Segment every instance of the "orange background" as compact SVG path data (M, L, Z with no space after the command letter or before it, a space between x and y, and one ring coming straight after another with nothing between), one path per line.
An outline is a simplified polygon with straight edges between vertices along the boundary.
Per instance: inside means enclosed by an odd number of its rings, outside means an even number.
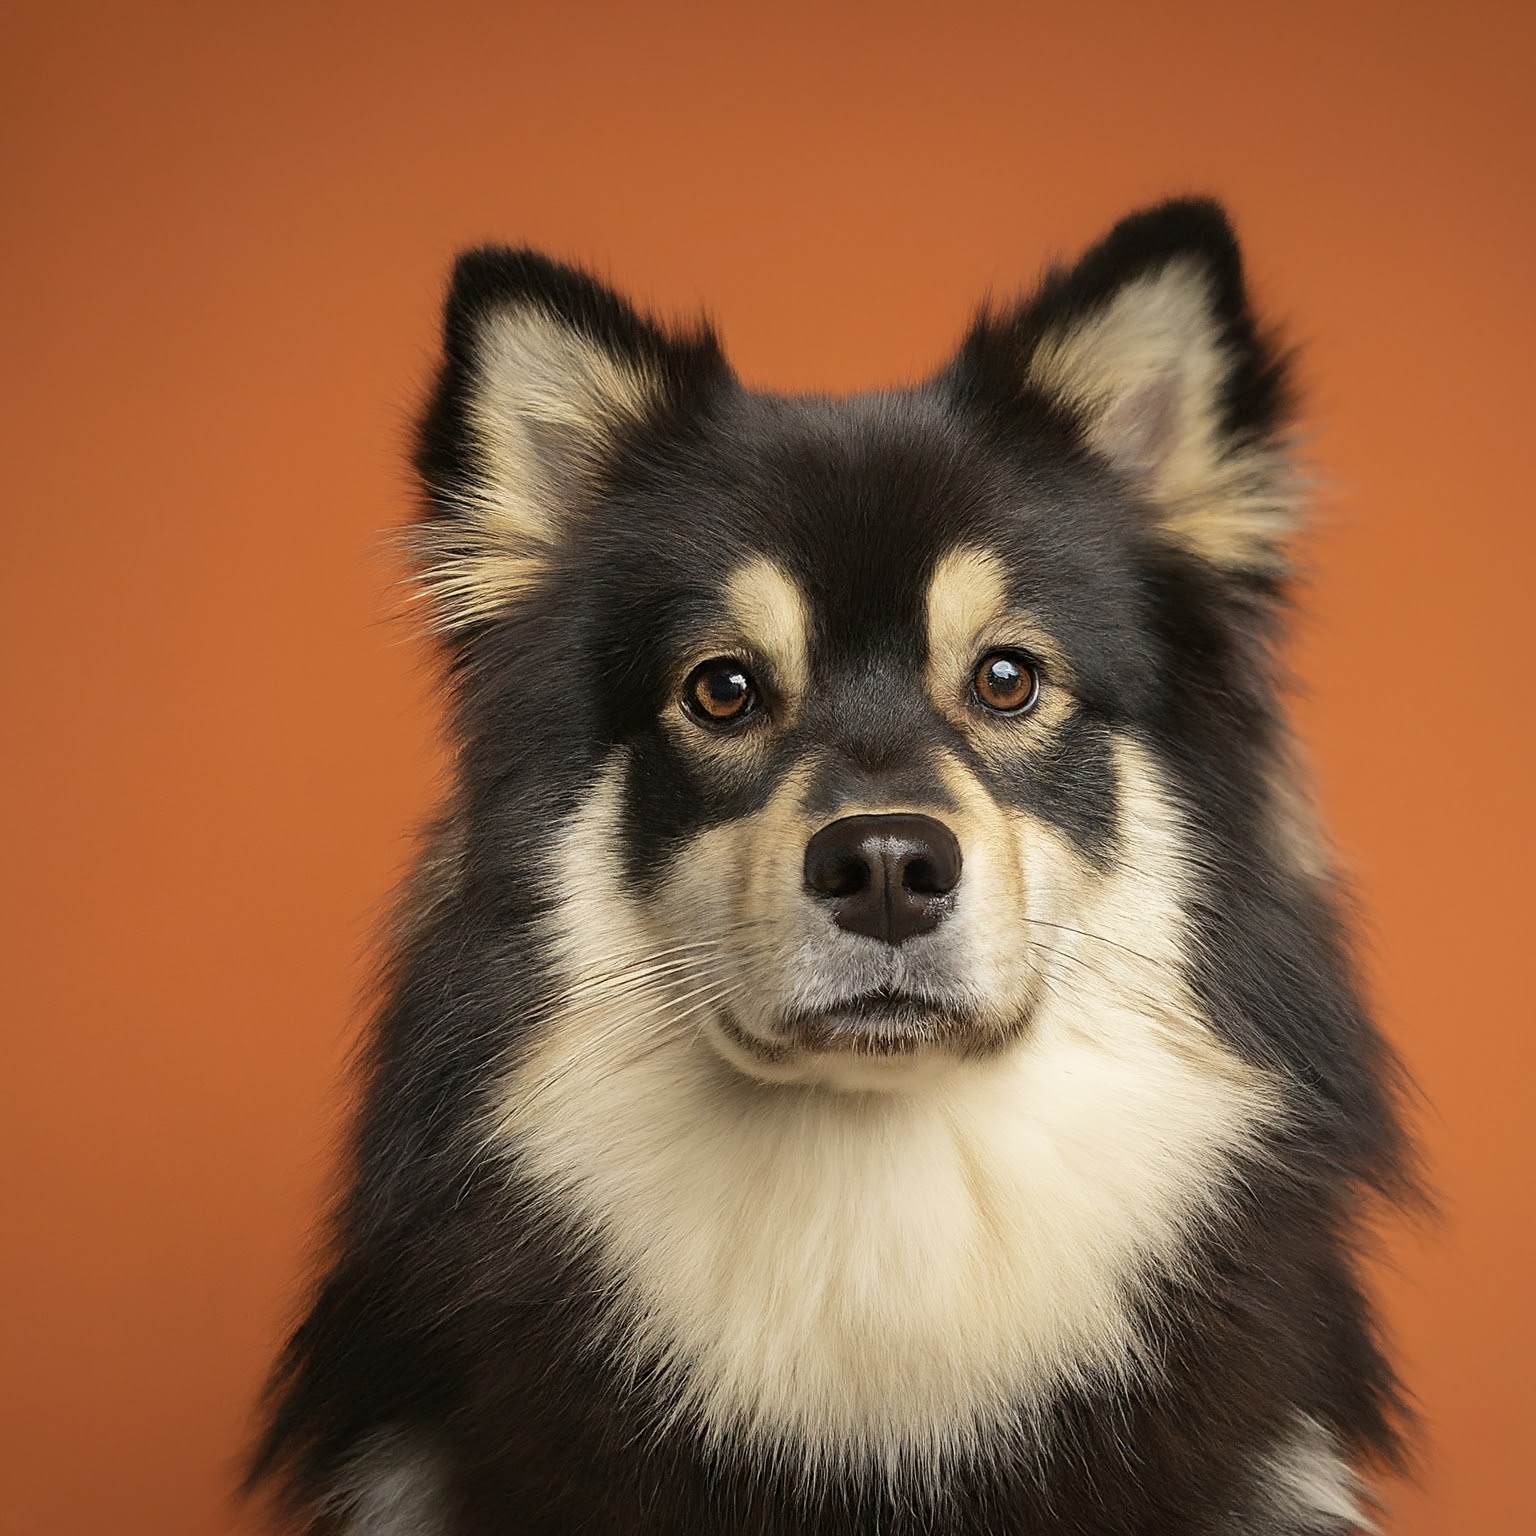
M1309 689L1298 715L1369 919L1371 987L1431 1106L1420 1118L1446 1215L1437 1229L1394 1232L1383 1295L1432 1438L1421 1487L1397 1491L1394 1536L1514 1536L1531 1522L1531 1040L1528 749L1533 390L1533 8L1517 4L1223 3L675 6L24 4L0 10L3 428L4 1050L0 1530L36 1536L194 1536L256 1527L224 1502L254 1392L291 1305L336 1131L370 928L432 795L437 761L427 658L400 626L379 532L406 515L403 445L431 363L442 281L453 248L489 237L533 242L592 263L662 311L713 310L745 377L780 387L841 389L909 377L944 358L981 291L1026 285L1048 252L1078 248L1130 207L1178 189L1212 189L1234 209L1261 295L1304 345L1316 457L1332 491L1313 546L1319 571L1292 656Z

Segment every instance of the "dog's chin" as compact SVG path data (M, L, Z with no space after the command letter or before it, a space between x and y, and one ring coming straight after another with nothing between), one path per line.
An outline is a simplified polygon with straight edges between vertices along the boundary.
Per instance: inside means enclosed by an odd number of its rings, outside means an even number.
M734 1013L722 1012L705 1032L711 1043L732 1067L752 1078L772 1084L801 1084L851 1092L898 1092L920 1087L945 1075L960 1064L995 1054L1020 1033L987 1028L971 1010L939 1007L913 998L863 997L823 1010L797 1010L780 1015L766 1032L750 1027Z

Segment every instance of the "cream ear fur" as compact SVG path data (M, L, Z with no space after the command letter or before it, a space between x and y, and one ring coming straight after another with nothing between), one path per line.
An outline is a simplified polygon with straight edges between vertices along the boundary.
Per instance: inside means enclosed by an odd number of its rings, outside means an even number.
M450 632L494 614L538 580L561 521L591 492L613 443L627 427L646 418L658 385L639 365L621 359L534 304L493 313L482 320L474 351L476 383L467 415L481 469L473 487L444 495L459 515L423 529L416 538L423 569L422 585L435 606L437 627Z
M1228 438L1222 423L1222 399L1233 361L1223 344L1206 274L1193 260L1173 260L1153 274L1127 283L1098 311L1047 333L1031 352L1026 373L1028 383L1069 410L1082 424L1087 444L1123 474L1150 500L1166 532L1193 552L1224 568L1275 576L1285 569L1284 541L1295 521L1298 498L1294 472L1283 446Z

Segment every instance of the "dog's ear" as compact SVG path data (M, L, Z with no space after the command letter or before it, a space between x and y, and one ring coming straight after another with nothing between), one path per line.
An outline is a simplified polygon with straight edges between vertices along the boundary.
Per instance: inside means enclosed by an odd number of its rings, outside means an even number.
M493 617L538 581L570 520L600 497L621 457L647 436L691 411L728 374L714 338L706 329L680 336L663 330L591 276L531 251L489 247L464 253L457 261L444 312L444 363L418 438L416 463L427 497L426 517L415 533L423 586L433 602L437 627L458 632Z
M1286 435L1291 402L1284 356L1256 325L1246 295L1238 246L1223 211L1212 201L1179 199L1130 216L1070 269L1051 272L1034 298L1007 313L982 315L964 347L955 374L974 389L1009 390L1024 400L1044 400L1082 445L1118 471L1145 503L1165 534L1182 547L1236 577L1267 587L1283 580L1298 496Z

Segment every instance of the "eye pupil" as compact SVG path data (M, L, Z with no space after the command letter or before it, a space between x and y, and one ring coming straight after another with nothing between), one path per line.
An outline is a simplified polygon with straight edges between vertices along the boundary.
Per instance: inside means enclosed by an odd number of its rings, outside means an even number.
M1020 654L996 652L983 658L976 671L973 684L977 699L992 712L1015 714L1027 711L1035 703L1039 690L1038 674L1028 660Z
M755 689L751 677L739 663L731 660L719 660L704 663L692 673L685 689L685 703L696 717L710 723L725 723L742 717L750 711L755 699Z
M733 712L745 697L748 690L746 676L742 673L723 669L706 675L701 681L701 697L707 708L717 709L723 712Z

